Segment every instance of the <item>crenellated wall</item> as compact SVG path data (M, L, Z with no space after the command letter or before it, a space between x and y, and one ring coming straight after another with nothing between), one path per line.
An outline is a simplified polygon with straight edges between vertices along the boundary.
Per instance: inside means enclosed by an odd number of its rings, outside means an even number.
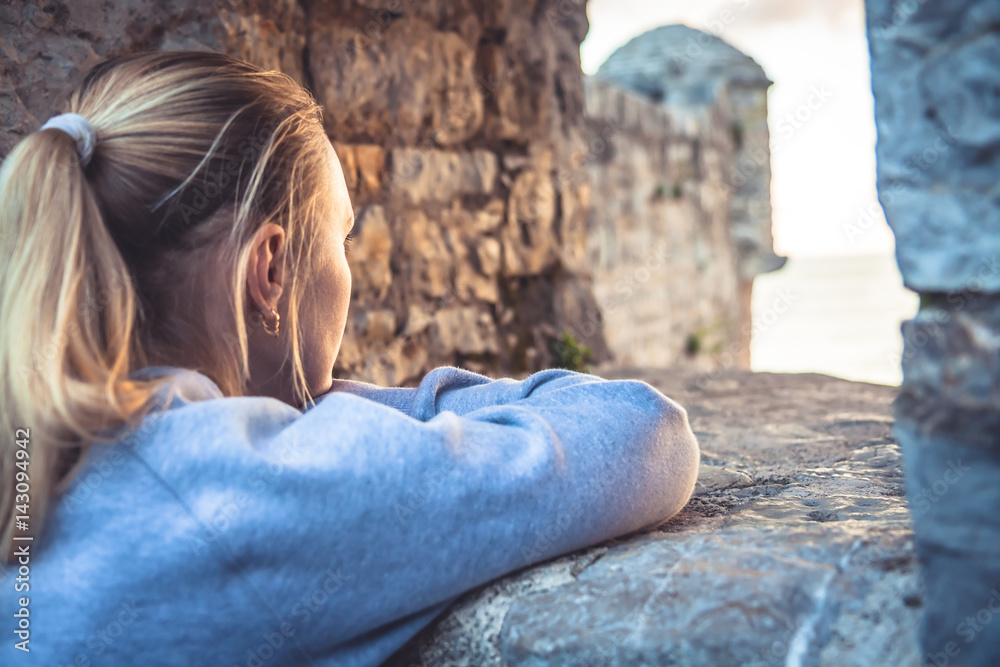
M594 205L590 211L588 251L595 277L595 295L604 315L604 330L609 346L620 363L658 367L708 358L702 352L719 354L739 334L739 303L737 261L730 234L731 193L724 186L723 158L731 154L727 136L715 130L724 124L718 114L706 116L701 122L681 125L664 106L598 79L587 80L587 110L595 146L604 146L603 154L590 165Z
M618 363L657 366L681 364L703 367L748 366L751 325L750 301L754 276L782 267L784 260L771 251L770 161L766 93L770 82L756 63L715 37L681 26L664 26L636 38L613 54L585 86L593 206L588 215L588 254L609 347ZM700 45L694 53L688 45Z

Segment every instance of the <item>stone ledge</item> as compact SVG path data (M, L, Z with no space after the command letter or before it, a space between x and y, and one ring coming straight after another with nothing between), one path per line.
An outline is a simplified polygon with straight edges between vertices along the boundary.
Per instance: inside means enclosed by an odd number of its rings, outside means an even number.
M465 595L386 664L394 667L418 665L820 665L919 664L917 634L922 601L902 480L900 449L892 434L891 405L896 389L811 374L793 375L727 371L710 374L625 368L602 368L595 372L606 378L636 377L649 382L686 407L702 448L702 470L694 497L677 516L657 527L528 568Z

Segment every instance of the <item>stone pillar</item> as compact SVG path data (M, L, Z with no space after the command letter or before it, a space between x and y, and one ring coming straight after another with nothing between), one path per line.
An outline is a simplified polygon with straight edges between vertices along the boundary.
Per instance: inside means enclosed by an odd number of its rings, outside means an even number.
M896 434L904 450L906 485L926 594L921 639L926 665L994 665L1000 657L1000 198L997 194L1000 156L1000 1L980 0L946 3L942 0L866 0L878 134L878 186L880 200L897 239L897 257L906 285L921 294L921 311L904 325L903 383L896 404Z

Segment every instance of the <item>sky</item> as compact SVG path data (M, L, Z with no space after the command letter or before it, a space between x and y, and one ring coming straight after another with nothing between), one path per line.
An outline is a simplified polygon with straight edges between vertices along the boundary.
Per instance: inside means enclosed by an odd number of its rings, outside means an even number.
M580 50L584 71L590 75L617 49L632 38L658 26L679 23L713 33L756 60L774 83L768 93L772 151L772 197L775 249L780 256L803 257L892 254L893 239L877 201L875 186L875 125L862 0L588 0L590 31Z

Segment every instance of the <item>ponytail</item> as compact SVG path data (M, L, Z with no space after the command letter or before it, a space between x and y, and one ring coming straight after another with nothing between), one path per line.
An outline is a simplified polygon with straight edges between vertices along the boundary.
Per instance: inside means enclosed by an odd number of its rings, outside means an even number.
M328 225L327 139L317 101L285 74L265 71L226 55L203 52L158 52L119 56L94 67L69 96L66 113L22 140L0 166L0 264L6 273L0 288L0 541L0 549L9 562L20 537L40 537L47 505L70 484L92 445L117 443L154 408L153 397L172 380L170 374L145 380L131 379L134 370L154 364L194 369L212 379L225 396L240 396L249 383L248 320L245 292L247 256L256 231L268 220L284 227L289 246L288 327L282 326L296 398L311 401L302 363L301 331L296 312L305 292L312 248L320 225ZM222 277L222 289L203 289Z
M7 560L19 543L14 536L39 536L49 502L82 462L90 443L106 441L109 427L137 423L159 382L131 382L127 376L138 351L132 339L137 297L126 264L104 225L98 205L86 179L72 136L51 128L30 135L16 146L0 168L0 263L5 269L5 279L0 286L0 433L0 547Z

